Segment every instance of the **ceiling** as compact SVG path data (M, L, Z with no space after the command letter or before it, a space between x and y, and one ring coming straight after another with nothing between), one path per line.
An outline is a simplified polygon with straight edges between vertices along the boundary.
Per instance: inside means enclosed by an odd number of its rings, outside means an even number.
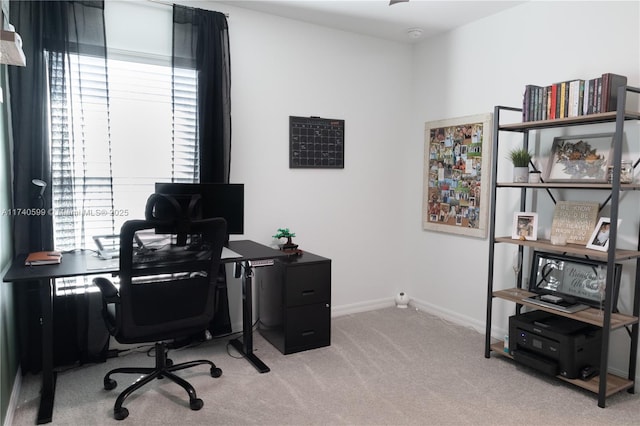
M219 1L234 6L347 31L381 38L393 41L411 43L443 33L523 3L525 1L459 1L411 0L390 5L388 0L292 0L280 1L258 0ZM413 29L419 29L420 31L408 32Z

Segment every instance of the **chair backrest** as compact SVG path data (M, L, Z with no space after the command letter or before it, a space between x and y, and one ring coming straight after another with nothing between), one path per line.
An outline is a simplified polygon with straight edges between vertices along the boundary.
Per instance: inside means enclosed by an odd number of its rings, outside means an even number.
M215 314L215 288L223 245L226 239L226 221L221 218L183 221L131 220L122 225L120 237L119 303L116 304L114 338L123 343L136 343L169 339L190 335L205 329ZM187 236L187 245L176 245L177 233ZM139 236L146 230L146 236L152 235L152 241L139 246L145 240ZM155 234L155 229L174 230L171 234Z

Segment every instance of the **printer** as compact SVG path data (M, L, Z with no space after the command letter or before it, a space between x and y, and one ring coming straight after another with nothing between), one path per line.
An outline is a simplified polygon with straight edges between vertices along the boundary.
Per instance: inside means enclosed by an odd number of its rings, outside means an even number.
M568 318L537 310L509 317L509 352L517 363L528 366L546 374L554 376L559 375L567 378L574 379L581 376L581 370L587 367L598 368L600 360L600 352L602 333L601 328Z

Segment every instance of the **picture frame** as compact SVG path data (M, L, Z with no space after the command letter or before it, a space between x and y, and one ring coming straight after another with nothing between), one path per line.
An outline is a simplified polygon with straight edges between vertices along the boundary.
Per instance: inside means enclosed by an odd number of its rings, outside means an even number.
M486 239L490 201L492 133L492 113L486 113L455 118L425 122L422 219L424 230L441 232Z
M603 289L602 302L599 288L598 275L606 276L607 270L607 262L579 257L534 251L531 266L529 281L529 291L538 294L550 294L558 296L570 302L581 303L589 306L598 308L606 302ZM617 312L617 303L622 272L622 264L614 263L613 289L612 293L613 301L613 312Z
M554 182L581 183L607 183L607 173L613 151L613 139L614 133L595 134L574 136L563 136L554 138L545 173L544 181L548 183Z
M516 212L514 214L512 234L512 239L521 239L524 237L525 240L533 241L537 240L538 214L534 212Z
M611 222L610 218L606 217L601 217L595 227L590 237L586 246L587 248L604 252L608 251L609 245L609 230ZM618 225L620 224L621 220L618 220Z

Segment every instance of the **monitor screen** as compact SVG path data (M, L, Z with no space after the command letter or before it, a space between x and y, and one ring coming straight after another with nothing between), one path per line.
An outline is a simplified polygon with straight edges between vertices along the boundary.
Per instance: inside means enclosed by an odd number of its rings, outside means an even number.
M155 185L155 193L171 195L200 195L200 209L202 218L221 217L227 220L227 234L239 235L244 233L244 184L199 183L194 184L182 183L162 183L158 182Z
M607 262L570 256L553 254L535 251L533 257L529 287L530 291L539 294L550 294L558 296L570 303L580 303L595 307L600 307L600 292L598 274L607 274ZM617 313L617 303L622 266L621 264L614 264L613 289L613 311Z

